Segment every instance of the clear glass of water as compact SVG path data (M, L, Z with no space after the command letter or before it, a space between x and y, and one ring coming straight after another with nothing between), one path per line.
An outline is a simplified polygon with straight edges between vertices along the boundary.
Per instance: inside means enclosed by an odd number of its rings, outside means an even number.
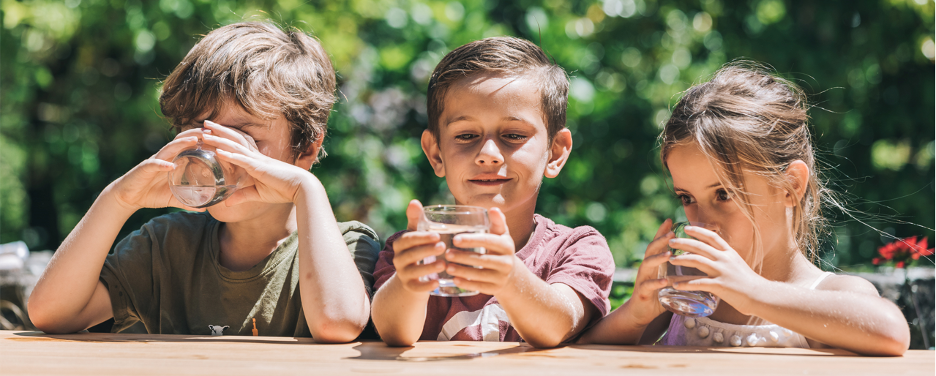
M466 233L488 233L490 228L490 222L487 209L473 206L457 205L436 205L424 207L423 212L423 217L417 225L417 230L439 233L441 241L446 244L446 250L455 249L483 254L486 250L482 247L472 248L460 248L453 246L452 242L455 235ZM430 294L449 297L456 296L469 296L478 294L478 291L470 291L462 289L456 286L451 275L445 271L427 276L424 280L439 280L439 287ZM433 256L423 260L422 263L430 263L435 261L437 257ZM444 254L439 257L445 258Z
M660 303L671 312L688 317L703 317L711 315L716 309L719 299L711 293L702 291L690 291L678 290L668 286L660 290L658 294ZM695 268L673 265L669 261L659 267L659 278L676 277L707 277L705 273ZM677 222L673 224L672 229L677 238L692 238L685 233L684 228L689 225L706 228L704 223ZM680 250L671 249L673 257L687 252Z
M195 208L201 208L214 205L231 196L237 190L240 177L232 165L223 164L217 159L215 151L203 149L200 139L195 149L188 149L181 152L172 162L177 165L174 170L168 172L169 185L172 193L178 201L187 206Z

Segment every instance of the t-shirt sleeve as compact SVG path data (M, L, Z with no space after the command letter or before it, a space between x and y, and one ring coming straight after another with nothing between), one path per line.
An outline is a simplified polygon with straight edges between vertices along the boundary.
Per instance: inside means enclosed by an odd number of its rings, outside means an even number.
M120 241L106 258L100 276L100 280L107 287L111 302L115 322L112 331L117 332L124 331L141 322L143 317L155 308L156 301L154 293L155 278L152 261L153 248L159 245L154 240L153 230L147 223L139 230L135 231Z
M405 231L401 231L388 238L383 249L380 252L375 269L374 276L376 280L374 286L374 291L377 291L391 277L395 274L395 268L393 263L394 251L393 244Z
M379 244L378 237L375 231L369 227L359 222L346 222L342 229L343 237L364 283L366 291L369 297L373 297L374 285L374 267L377 260L379 249Z
M569 286L593 304L598 309L599 315L593 321L607 315L610 310L610 303L608 299L613 279L614 263L609 247L604 237L594 229L586 227L580 227L575 229L572 235L555 254L557 258L556 263L545 279L548 284L561 283Z

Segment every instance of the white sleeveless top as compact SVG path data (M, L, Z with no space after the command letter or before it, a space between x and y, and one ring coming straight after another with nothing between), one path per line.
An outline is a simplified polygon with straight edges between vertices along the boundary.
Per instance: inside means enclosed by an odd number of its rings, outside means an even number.
M658 344L676 346L726 347L728 346L809 348L806 338L800 334L775 324L767 323L763 325L741 325L718 322L707 317L691 318L674 314L671 320L668 330ZM833 273L825 272L809 286L810 290L815 289L821 281Z

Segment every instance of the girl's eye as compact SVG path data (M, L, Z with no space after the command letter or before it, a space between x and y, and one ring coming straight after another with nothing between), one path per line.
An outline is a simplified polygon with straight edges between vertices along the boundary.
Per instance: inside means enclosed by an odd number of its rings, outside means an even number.
M676 196L681 202L684 207L693 203L693 199L691 196L684 194L680 194Z
M732 195L726 190L724 189L720 189L716 191L716 198L720 201L728 201L732 199Z

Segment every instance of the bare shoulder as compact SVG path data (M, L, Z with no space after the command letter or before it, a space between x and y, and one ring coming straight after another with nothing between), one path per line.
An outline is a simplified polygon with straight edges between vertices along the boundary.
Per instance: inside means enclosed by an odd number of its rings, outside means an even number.
M876 297L879 296L878 290L874 286L874 285L864 278L850 275L832 274L822 280L816 288L817 290L836 291L844 291L872 295Z

